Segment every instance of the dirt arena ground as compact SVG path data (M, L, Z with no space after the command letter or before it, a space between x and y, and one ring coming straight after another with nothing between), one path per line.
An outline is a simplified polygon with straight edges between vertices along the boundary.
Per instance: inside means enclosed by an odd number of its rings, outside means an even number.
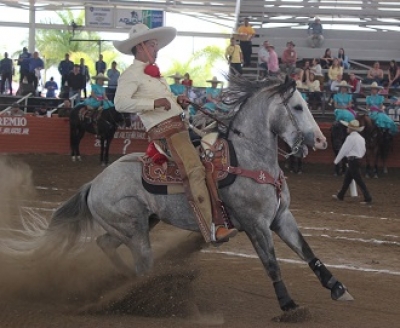
M48 258L46 254L21 256L14 254L0 254L0 327L37 328L60 327L83 328L106 327L201 327L216 326L233 328L240 327L289 327L312 328L316 327L365 328L400 327L400 221L398 200L400 193L400 170L391 169L388 176L366 181L373 197L373 205L365 208L359 204L361 198L348 198L343 202L334 201L331 197L341 185L342 179L332 176L332 167L306 164L302 175L286 173L292 197L292 209L303 232L318 257L327 264L336 277L344 283L355 298L354 302L342 303L332 301L328 290L324 289L307 266L300 262L296 255L276 237L276 251L287 287L295 301L308 309L311 316L303 322L291 323L276 323L270 319L281 314L271 283L245 235L241 234L229 243L218 248L201 246L201 251L191 252L198 247L198 235L160 224L151 232L156 261L154 272L148 277L127 279L117 273L94 243L90 243L79 255L58 260ZM97 157L85 157L83 162L72 163L67 156L49 155L20 155L16 156L0 156L0 251L5 237L23 238L19 233L6 230L20 228L20 218L49 218L53 210L70 196L83 184L101 172ZM131 256L122 248L122 253L129 262Z

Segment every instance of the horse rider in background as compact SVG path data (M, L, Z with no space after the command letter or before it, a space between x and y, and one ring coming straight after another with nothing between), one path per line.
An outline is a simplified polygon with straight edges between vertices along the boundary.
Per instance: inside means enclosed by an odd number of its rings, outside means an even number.
M223 242L237 234L237 229L230 229L219 223L215 223L212 213L211 198L205 181L205 169L200 160L199 155L190 140L188 130L182 119L183 108L188 107L189 99L185 95L174 96L167 82L161 75L159 69L155 64L158 51L172 41L176 35L176 29L169 27L164 27L149 29L145 24L137 24L130 30L128 39L121 41L114 41L114 46L122 53L136 56L133 64L123 72L120 78L115 98L115 106L117 111L138 114L149 136L152 141L166 143L169 150L180 171L185 191L204 239L208 242Z

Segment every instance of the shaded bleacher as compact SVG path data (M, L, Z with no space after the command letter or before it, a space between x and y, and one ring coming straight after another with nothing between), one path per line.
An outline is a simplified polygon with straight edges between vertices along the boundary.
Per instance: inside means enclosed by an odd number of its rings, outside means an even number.
M33 113L43 105L48 109L54 109L58 107L62 102L63 104L63 99L58 98L54 98L34 97L31 96L26 99L26 101L23 101L19 104L21 109L29 113ZM7 96L3 95L5 96L0 96L0 112L2 111L14 103L18 102L23 96Z

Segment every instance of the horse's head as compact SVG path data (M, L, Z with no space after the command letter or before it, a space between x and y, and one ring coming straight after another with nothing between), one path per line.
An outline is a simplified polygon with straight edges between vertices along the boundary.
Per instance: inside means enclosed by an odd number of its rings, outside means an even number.
M326 139L312 115L305 100L295 86L295 81L287 79L282 83L270 89L271 95L270 97L271 101L268 109L269 113L269 121L270 129L280 136L292 149L292 154L298 156L306 156L308 153L307 146L317 149L327 149L327 143Z

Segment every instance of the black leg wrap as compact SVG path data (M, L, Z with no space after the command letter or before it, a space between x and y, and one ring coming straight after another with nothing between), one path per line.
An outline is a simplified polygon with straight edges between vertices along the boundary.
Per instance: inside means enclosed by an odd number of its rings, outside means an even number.
M332 287L331 292L331 298L334 300L338 300L346 291L346 289L343 285L343 284L338 281L337 281L335 285Z
M279 303L280 307L283 311L287 311L292 310L298 307L296 303L292 300L288 293L284 283L283 284L283 280L278 282L274 282L273 284Z
M334 287L337 282L336 277L335 279L331 273L319 259L315 258L309 263L310 268L314 271L314 272L324 287L330 290Z

